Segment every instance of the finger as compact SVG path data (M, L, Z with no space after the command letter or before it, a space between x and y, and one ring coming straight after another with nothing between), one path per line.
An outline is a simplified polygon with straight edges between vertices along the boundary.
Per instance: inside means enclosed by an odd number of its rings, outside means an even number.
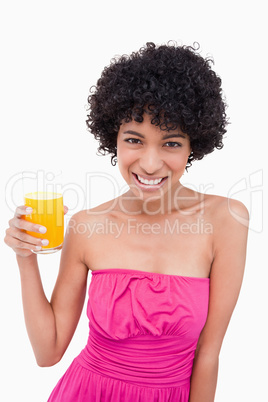
M27 221L24 219L19 218L15 217L9 221L9 226L12 228L29 231L31 232L42 233L42 234L46 233L47 230L45 226L44 226Z
M30 235L19 230L11 228L9 228L6 232L5 243L9 246L15 250L22 249L32 250L32 249L36 250L40 250L43 246L47 246L49 243L49 241L45 239L41 239Z
M21 217L23 215L28 215L32 213L33 211L34 210L30 207L28 207L24 205L22 206L20 206L16 208L15 215L17 217Z
M15 228L8 228L6 232L7 236L11 236L10 237L32 245L37 245L41 246L48 245L48 240L40 238L30 235L29 234Z
M64 215L68 213L68 207L66 206L64 206Z
M12 238L7 234L4 239L4 241L7 245L8 246L13 249L14 252L18 255L23 257L27 257L31 255L32 254L32 250L33 250L35 249L33 248L37 246L32 246L34 247L29 250L24 249L20 249L16 248L13 246L13 238ZM36 248L35 251L38 251Z
M17 239L13 239L12 245L11 246L16 253L17 253L21 250L36 251L40 251L42 248L43 247L39 245L35 245L27 243L26 243Z

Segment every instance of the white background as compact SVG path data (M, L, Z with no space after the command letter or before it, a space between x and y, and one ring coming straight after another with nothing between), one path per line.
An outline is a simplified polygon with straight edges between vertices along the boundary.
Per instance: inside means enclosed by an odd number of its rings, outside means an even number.
M239 199L249 208L251 218L246 269L241 294L224 340L221 353L216 402L251 401L267 400L267 260L266 253L267 227L263 207L267 200L264 191L267 164L265 139L267 134L267 34L264 1L189 1L167 0L163 2L137 0L132 2L114 1L10 1L1 6L0 15L1 59L1 195L1 238L13 213L9 186L6 202L4 198L5 188L21 170L54 169L61 167L66 183L75 183L80 195L79 202L69 190L65 202L70 208L69 217L79 209L93 206L119 195L124 185L117 168L110 165L110 156L96 156L97 143L86 129L86 102L90 86L95 84L104 66L108 65L113 56L137 50L149 40L161 44L173 39L182 44L191 45L196 41L200 43L203 57L210 55L215 59L214 69L221 76L231 124L228 129L223 150L217 151L194 164L181 182L193 186L198 190ZM44 402L73 359L85 345L89 333L85 309L73 339L61 362L50 368L37 367L25 330L21 300L19 276L14 253L1 241L0 301L1 315L1 401ZM46 292L49 298L56 278L60 256L60 253L38 258ZM116 186L112 186L110 180L93 178L87 181L87 173L95 175L97 171L115 177Z

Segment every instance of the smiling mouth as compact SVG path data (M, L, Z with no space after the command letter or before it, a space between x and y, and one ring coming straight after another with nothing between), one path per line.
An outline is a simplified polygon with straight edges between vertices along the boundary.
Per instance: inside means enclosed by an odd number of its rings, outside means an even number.
M142 181L140 180L137 174L133 173L132 172L135 182L138 183L139 187L146 189L152 189L152 190L160 188L168 178L167 176L162 178L148 180L140 178L144 181Z

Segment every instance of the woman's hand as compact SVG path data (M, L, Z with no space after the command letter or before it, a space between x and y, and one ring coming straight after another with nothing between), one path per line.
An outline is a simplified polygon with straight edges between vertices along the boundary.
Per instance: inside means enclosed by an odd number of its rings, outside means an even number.
M9 222L9 227L6 231L6 235L4 240L7 245L12 248L17 255L23 257L28 257L33 254L31 250L35 250L38 251L42 249L42 246L46 246L48 244L48 240L35 237L30 235L25 232L26 231L36 232L38 234L42 233L42 234L46 233L46 229L44 226L26 221L23 217L24 215L28 215L32 213L32 209L28 207L24 206L19 206L16 210L13 218ZM64 214L68 213L68 208L64 205Z

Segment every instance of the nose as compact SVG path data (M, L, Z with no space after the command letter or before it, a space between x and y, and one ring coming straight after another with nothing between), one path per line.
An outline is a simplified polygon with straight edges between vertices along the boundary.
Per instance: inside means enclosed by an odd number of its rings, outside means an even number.
M143 171L148 174L153 174L159 171L162 167L164 163L159 153L156 149L151 148L151 149L144 150L143 154L140 159L140 166Z

